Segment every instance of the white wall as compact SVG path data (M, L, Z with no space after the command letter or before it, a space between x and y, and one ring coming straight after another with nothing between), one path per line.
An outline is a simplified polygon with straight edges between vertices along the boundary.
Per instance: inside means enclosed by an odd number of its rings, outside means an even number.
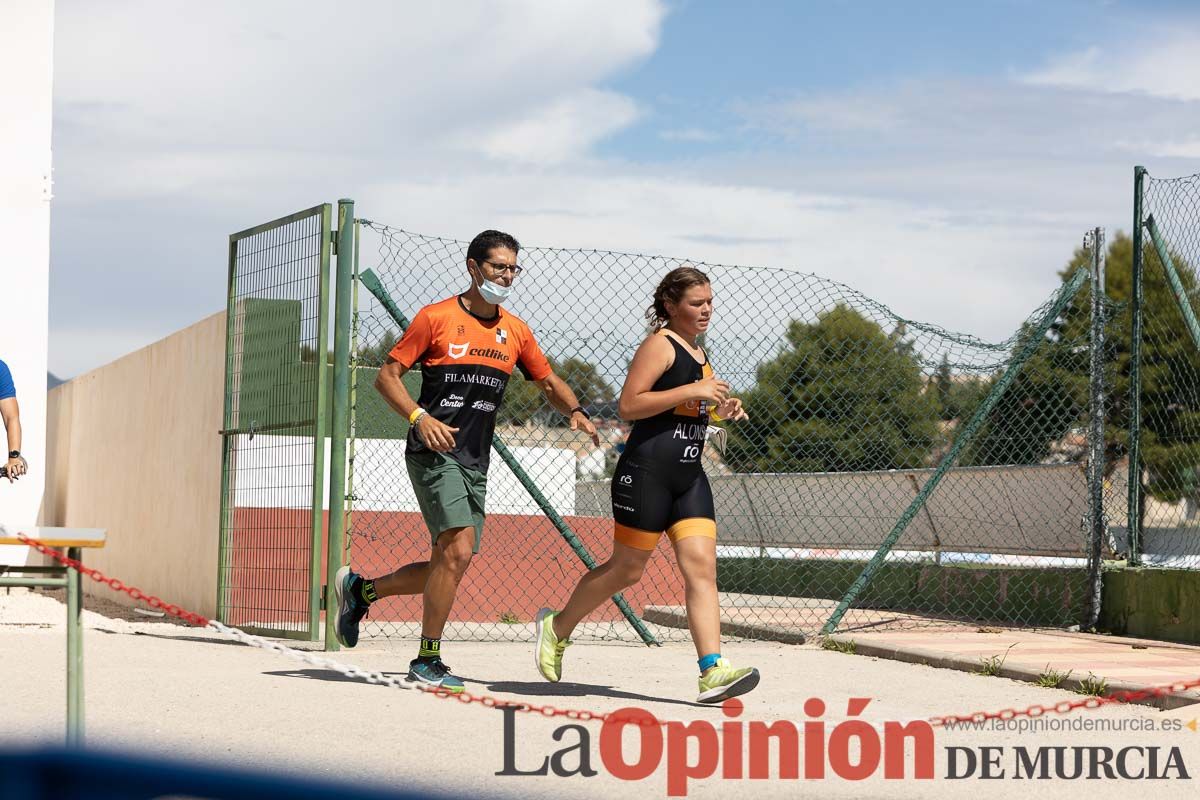
M251 442L248 435L237 436L237 480L235 490L235 506L249 508L281 508L304 509L311 507L311 439L257 434ZM354 511L413 512L419 510L405 464L405 440L360 439L355 442L354 467ZM524 470L537 477L539 488L551 505L561 516L575 514L576 458L571 450L557 448L511 447L510 451ZM486 512L490 515L528 515L540 513L539 507L504 461L493 450L489 471ZM326 487L328 483L329 444L326 440ZM324 507L328 509L328 493L322 492Z
M30 473L15 484L0 480L0 519L15 528L27 528L37 522L46 479L46 434L49 246L51 182L51 144L54 0L0 0L0 241L5 243L0 265L0 356L11 368L17 389L23 430L22 450L30 464ZM0 547L0 563L24 563L27 553L24 547Z

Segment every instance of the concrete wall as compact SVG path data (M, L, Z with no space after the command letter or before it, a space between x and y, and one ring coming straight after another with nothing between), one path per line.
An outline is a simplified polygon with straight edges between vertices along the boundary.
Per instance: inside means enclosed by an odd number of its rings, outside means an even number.
M1127 568L1104 572L1103 580L1102 610L1098 628L1115 634L1200 644L1200 572L1193 570L1179 570L1144 568Z
M215 615L221 463L220 431L223 411L225 313L218 313L147 347L72 380L48 393L48 482L40 524L107 528L107 548L84 552L85 562L153 594L205 615ZM120 600L112 591L84 583L89 592Z
M1072 465L957 468L950 471L898 541L895 549L1082 558L1086 553L1082 522L1087 513L1087 481L1080 467ZM728 545L875 551L933 471L929 470L898 470L881 472L709 475L718 516L718 542ZM609 481L577 483L576 514L583 516L610 515Z
M0 241L5 242L0 274L0 317L4 327L0 335L0 358L12 369L23 430L21 449L31 467L27 475L15 483L0 480L0 521L20 530L35 524L46 478L46 396L51 179L51 152L54 3L50 0L0 1L0 115ZM28 560L28 547L0 546L0 564L24 564ZM0 423L0 448L7 452L4 428Z

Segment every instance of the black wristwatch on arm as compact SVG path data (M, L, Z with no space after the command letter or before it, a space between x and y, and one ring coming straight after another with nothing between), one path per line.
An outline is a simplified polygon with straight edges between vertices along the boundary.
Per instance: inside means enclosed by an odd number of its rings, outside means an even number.
M577 412L581 414L586 418L590 420L590 414L581 406L576 406L571 409L568 416L572 416L573 414Z
M8 453L8 459L18 458L22 456L19 450L13 450Z

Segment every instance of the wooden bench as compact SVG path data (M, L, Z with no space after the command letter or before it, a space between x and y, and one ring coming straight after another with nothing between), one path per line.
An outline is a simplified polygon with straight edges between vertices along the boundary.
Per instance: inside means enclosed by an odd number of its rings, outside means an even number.
M0 566L0 587L56 588L65 587L67 596L67 659L66 672L67 694L67 744L81 746L83 739L83 712L84 704L83 681L83 659L81 619L82 604L81 575L77 570L55 563L48 566ZM106 544L106 532L102 529L43 527L33 527L22 531L29 537L48 546L67 549L67 557L81 562L81 548L100 548ZM6 528L0 528L0 545L25 545ZM14 577L11 573L19 573L22 577Z

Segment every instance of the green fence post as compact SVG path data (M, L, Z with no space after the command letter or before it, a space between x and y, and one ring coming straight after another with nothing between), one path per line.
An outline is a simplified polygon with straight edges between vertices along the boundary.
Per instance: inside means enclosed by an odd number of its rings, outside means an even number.
M1103 489L1105 446L1104 405L1105 401L1104 362L1104 347L1106 284L1103 228L1096 228L1091 235L1092 256L1091 265L1091 315L1089 396L1088 463L1089 503L1088 592L1081 624L1081 630L1093 629L1099 620L1102 597L1102 547L1106 526Z
M67 607L67 744L74 747L83 745L84 720L83 654L82 647L81 612L82 603L81 574L77 569L70 567L66 568ZM81 558L80 548L72 547L67 550L68 558L79 562Z
M228 437L221 435L222 453L220 511L218 522L219 554L216 613L219 622L228 622L226 603L226 589L231 556L225 541L228 532L232 529L233 511L234 505L230 497L233 452ZM224 401L221 431L229 430L232 426L232 399L233 353L232 343L236 310L236 281L237 239L230 235L228 246L228 264L226 320L224 386Z
M349 429L349 355L351 316L351 285L354 257L354 201L341 198L338 202L337 244L336 258L333 386L328 505L328 551L325 599L326 616L325 633L325 650L339 650L336 635L336 597L334 589L334 577L345 561L344 510L346 498L346 458Z
M353 547L354 529L353 525L355 496L353 490L355 483L354 467L356 454L357 430L357 379L359 366L357 360L359 336L357 312L358 306L358 279L361 227L360 220L354 219L354 248L353 271L351 282L351 306L350 353L355 360L350 366L348 396L349 400L347 458L345 524L343 534L348 543L347 552Z
M509 450L498 435L494 435L492 445L499 455L575 553L590 570L596 568L596 562L583 544L549 502L540 489ZM409 322L372 270L368 269L359 274L361 282L380 302L402 331L408 327ZM634 612L621 594L612 596L613 601L647 646L660 644L643 622Z
M321 548L324 537L322 508L325 495L325 442L328 435L327 415L329 378L326 357L328 342L330 248L324 244L330 240L332 208L330 204L323 204L320 230L323 237L319 262L320 274L318 288L318 333L314 367L316 371L316 407L314 418L312 491L311 495L312 519L309 601L309 639L317 642L321 637L320 612L322 603L321 560Z
M821 630L821 635L826 636L834 632L851 605L868 586L884 563L887 555L966 446L973 438L1001 397L1011 384L1023 365L1043 341L1050 328L1088 277L1089 269L1081 267L1062 288L1052 306L1042 318L1017 355L980 405L917 496L903 513L876 552L850 587Z
M1152 213L1146 220L1146 227L1156 251L1162 264L1172 291L1179 306L1185 324L1198 351L1200 351L1200 324L1197 320L1186 291L1170 256L1167 247L1158 230Z
M1136 165L1135 172L1131 301L1131 330L1129 382L1128 481L1127 521L1128 541L1128 565L1133 566L1139 565L1141 560L1141 479L1140 456L1141 421L1141 384L1140 373L1142 334L1143 273L1143 194L1146 169Z

